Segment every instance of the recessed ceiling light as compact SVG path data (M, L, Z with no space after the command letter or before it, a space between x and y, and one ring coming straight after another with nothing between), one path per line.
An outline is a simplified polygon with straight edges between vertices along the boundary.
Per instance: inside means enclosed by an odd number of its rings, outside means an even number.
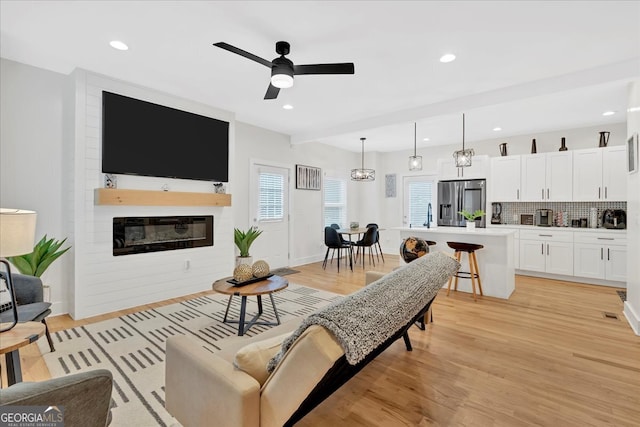
M424 138L423 141L428 141L431 139L427 138Z
M601 114L604 116L611 116L615 114L615 111L607 111Z
M289 104L284 104L282 108L288 110L290 110L294 108L293 106Z
M500 131L503 129L500 127L497 127L493 128L493 131Z
M124 42L116 40L114 40L109 43L111 47L118 50L125 51L129 49L129 48Z
M444 55L440 58L440 62L444 63L448 63L453 61L457 58L456 57L454 54L449 53Z

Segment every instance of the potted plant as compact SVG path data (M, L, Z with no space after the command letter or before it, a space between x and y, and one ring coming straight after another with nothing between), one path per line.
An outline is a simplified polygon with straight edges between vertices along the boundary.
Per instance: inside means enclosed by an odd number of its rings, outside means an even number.
M479 209L472 213L471 213L465 210L459 211L458 213L465 217L466 221L467 219L466 225L468 229L474 229L475 227L475 220L485 215L485 211Z
M18 269L21 274L39 277L41 277L50 265L72 247L61 249L66 240L58 241L53 238L47 240L47 234L34 246L34 250L31 253L23 255L8 258L11 263ZM48 285L43 285L43 290L45 297L45 301L49 301L50 297L50 289Z
M240 254L236 259L236 266L240 264L252 264L252 258L249 253L250 247L255 240L262 232L262 230L260 230L256 227L252 225L246 232L241 230L237 228L234 228L234 238L235 244L239 250Z

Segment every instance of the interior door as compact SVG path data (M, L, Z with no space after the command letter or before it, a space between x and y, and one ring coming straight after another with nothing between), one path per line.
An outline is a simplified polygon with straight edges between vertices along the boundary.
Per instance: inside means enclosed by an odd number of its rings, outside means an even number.
M289 266L289 169L287 168L256 163L252 165L252 182L250 211L253 215L250 219L250 224L259 228L263 232L254 242L249 251L254 260L265 260L272 269Z

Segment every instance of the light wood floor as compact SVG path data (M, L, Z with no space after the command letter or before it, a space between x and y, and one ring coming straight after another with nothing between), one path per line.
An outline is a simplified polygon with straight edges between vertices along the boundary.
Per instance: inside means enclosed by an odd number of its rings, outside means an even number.
M555 426L640 426L640 337L634 335L622 314L623 304L613 288L586 285L521 276L516 277L516 290L509 300L484 297L474 303L470 294L441 291L434 303L434 321L425 332L413 327L410 334L414 350L407 353L401 340L394 344L355 377L300 422L299 426L519 426L532 425ZM295 268L301 273L288 276L290 282L344 294L351 293L364 285L364 270L360 266L352 272L346 269L336 272L335 263L323 271L320 262ZM36 347L32 344L22 355L25 380L41 380L50 377ZM130 311L122 311L76 323L67 316L53 317L49 323L53 331L122 315ZM387 255L385 264L370 269L387 272L398 266L398 257ZM605 312L617 314L618 319L606 318ZM135 308L143 309L160 304Z

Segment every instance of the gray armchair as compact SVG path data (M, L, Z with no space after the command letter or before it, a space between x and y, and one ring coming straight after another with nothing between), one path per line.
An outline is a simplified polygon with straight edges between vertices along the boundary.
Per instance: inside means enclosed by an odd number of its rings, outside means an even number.
M26 322L31 321L42 322L45 326L45 332L50 347L50 351L54 353L55 349L45 318L51 313L50 308L51 304L43 301L43 288L41 279L37 277L19 274L12 274L16 297L18 317L18 322ZM0 322L11 322L13 318L12 304L8 304L0 308ZM0 279L6 280L6 272L0 272Z
M2 390L0 394L0 405L5 406L64 406L64 427L103 427L109 424L111 420L111 397L113 384L112 373L104 368L39 382L21 382Z

